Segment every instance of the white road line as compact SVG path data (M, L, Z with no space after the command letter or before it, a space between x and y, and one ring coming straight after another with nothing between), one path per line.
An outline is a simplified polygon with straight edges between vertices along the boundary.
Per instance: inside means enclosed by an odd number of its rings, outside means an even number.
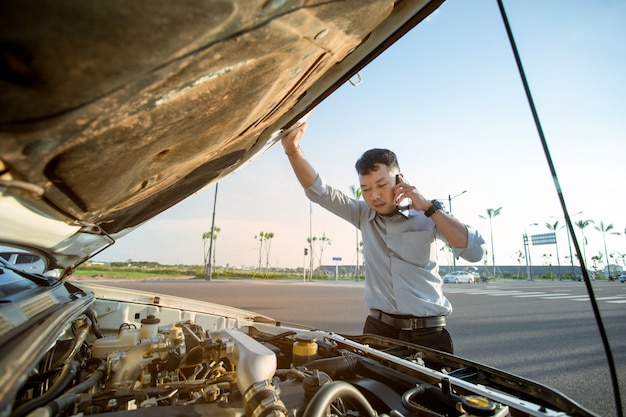
M588 296L580 295L561 295L557 296L549 296L543 297L541 298L548 299L588 299Z
M548 300L557 300L559 299L577 301L589 301L589 295L585 294L577 295L573 295L569 292L553 293L542 291L524 291L512 290L490 289L446 288L444 288L444 291L450 293L456 293L472 295L503 296L509 296L517 298L538 298ZM622 294L614 296L596 297L596 301L600 301L617 304L626 304L626 295L620 295Z
M542 298L559 297L566 297L564 298L571 297L580 297L580 295L573 295L569 293L547 293L541 296Z
M470 292L466 294L479 295L512 295L516 294L525 293L522 291L513 291L515 290L507 291L505 290L501 291L497 291L493 290L493 291Z
M524 295L515 295L513 296L519 298L538 297L548 294L549 293L543 292L526 292L528 293L524 293Z
M509 292L494 292L486 295L490 295L493 297L500 297L504 295L507 295L514 296L517 294L523 294L523 291L513 291Z
M608 300L623 300L626 301L626 300L624 300L624 296L613 296L609 297L597 297L594 299L603 301Z

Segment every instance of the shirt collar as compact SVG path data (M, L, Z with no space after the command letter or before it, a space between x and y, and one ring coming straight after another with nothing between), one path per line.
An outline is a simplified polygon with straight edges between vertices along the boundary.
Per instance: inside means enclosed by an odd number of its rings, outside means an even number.
M369 222L372 222L378 214L375 210L370 208L370 211L368 219ZM403 219L407 219L399 213L397 213L391 216L382 216L382 215L379 217L393 218L397 216L399 216L403 218ZM411 210L408 212L410 213L409 218L416 214Z

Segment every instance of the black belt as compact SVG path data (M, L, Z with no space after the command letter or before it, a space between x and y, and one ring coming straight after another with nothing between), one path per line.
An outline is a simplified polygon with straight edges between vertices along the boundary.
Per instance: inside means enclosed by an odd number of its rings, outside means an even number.
M382 312L381 310L371 309L370 312L370 316L384 323L393 327L397 330L414 330L439 327L444 327L446 324L446 316L417 317L413 316L399 315L394 315Z

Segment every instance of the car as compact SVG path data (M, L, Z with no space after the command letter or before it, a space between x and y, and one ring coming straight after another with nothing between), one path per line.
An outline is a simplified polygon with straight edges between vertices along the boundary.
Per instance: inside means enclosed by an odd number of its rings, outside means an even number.
M254 416L449 416L591 416L595 414L560 392L527 379L456 356L403 341L366 334L351 336L289 323L248 310L150 292L123 289L69 279L75 269L150 220L208 185L215 184L254 160L279 141L283 132L305 119L313 109L411 29L437 11L443 0L307 2L277 1L192 1L182 2L37 2L0 2L1 85L0 104L0 244L42 258L44 274L22 271L5 261L0 266L0 417L55 416L141 417L145 415Z
M471 283L475 282L474 276L471 272L463 271L454 271L443 276L443 283Z
M626 282L626 273L622 273L619 277L619 279L618 277L620 283L622 283Z
M41 274L45 272L46 266L42 258L34 254L26 252L21 252L10 251L6 252L0 252L0 257L17 269L35 274Z

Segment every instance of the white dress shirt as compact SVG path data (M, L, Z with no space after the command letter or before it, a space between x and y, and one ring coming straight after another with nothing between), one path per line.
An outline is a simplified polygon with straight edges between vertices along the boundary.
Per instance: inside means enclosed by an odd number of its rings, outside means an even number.
M388 216L379 215L362 200L356 200L329 186L318 176L316 180L305 192L309 199L349 222L359 229L362 233L365 274L365 303L367 307L391 314L400 314L422 317L448 315L452 312L452 306L442 292L442 280L438 273L437 254L437 239L447 243L433 221L422 213L411 209L409 219L399 214ZM468 243L466 248L453 248L453 255L474 262L480 261L484 253L484 240L479 233L466 225L468 232Z

